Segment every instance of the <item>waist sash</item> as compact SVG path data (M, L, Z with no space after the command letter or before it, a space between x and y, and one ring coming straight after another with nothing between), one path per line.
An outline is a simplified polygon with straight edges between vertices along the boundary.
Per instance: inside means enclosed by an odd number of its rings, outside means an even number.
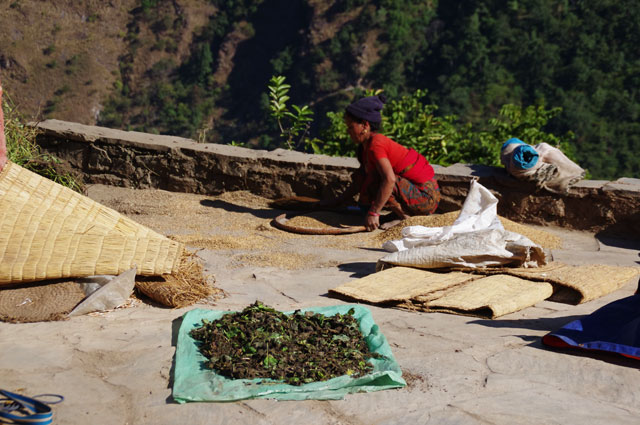
M426 158L412 148L410 148L405 158L394 167L394 172L398 175L407 179L416 184L421 184L433 178L435 174L433 168L426 159Z

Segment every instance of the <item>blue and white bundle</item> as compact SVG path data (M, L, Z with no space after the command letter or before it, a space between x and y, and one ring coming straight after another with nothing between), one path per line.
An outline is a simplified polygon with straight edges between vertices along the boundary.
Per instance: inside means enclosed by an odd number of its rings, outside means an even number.
M501 160L503 161L503 165L507 166L504 162L503 158L509 157L514 166L524 170L532 168L537 164L539 157L538 152L531 146L519 139L515 138L511 138L504 143L501 150Z
M571 185L575 184L585 176L585 171L567 157L558 149L546 143L541 143L534 146L529 145L517 138L511 138L504 143L501 149L501 162L509 173L520 180L534 181L538 187L557 193L566 193Z

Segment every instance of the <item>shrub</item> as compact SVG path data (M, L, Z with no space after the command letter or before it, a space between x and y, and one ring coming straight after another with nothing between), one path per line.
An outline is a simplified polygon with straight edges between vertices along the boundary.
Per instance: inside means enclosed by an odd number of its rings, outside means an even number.
M517 137L529 144L545 142L562 149L570 158L574 157L571 142L575 136L569 133L561 137L545 131L548 122L561 112L561 108L546 109L543 105L523 107L511 104L503 105L498 115L475 127L470 123L461 122L456 115L437 116L438 105L424 103L427 93L423 90L416 90L413 94L390 100L385 106L383 112L382 133L407 147L412 148L421 153L431 162L445 166L460 162L496 166L500 166L500 148L505 141L512 137ZM355 156L355 146L348 137L342 111L326 113L331 125L320 133L320 139L313 139L306 145L311 145L315 153L337 156ZM368 91L366 96L380 93Z
M8 159L14 163L19 165L55 182L79 192L83 190L82 183L69 172L58 171L62 162L55 157L42 152L35 141L39 131L36 127L24 125L24 117L21 116L11 101L10 97L4 91L4 97L2 105L5 119L5 134L7 143Z

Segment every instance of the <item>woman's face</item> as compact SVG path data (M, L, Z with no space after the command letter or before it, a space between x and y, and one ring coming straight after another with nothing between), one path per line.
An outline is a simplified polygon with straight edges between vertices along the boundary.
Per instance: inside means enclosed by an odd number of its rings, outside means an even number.
M370 127L369 122L366 121L360 122L351 118L348 114L345 118L345 123L347 127L347 131L351 139L357 144L361 144L365 142L369 139L370 135Z

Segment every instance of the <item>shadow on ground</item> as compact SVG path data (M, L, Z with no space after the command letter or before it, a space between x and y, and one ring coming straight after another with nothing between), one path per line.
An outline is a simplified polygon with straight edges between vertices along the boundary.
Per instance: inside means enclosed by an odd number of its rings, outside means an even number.
M349 277L357 278L361 278L367 276L376 272L376 262L354 262L352 263L344 263L339 265L338 268L339 270L344 271L351 273Z
M506 319L498 319L488 320L482 319L470 321L469 324L475 324L493 328L505 328L526 329L542 331L553 331L573 321L583 317L583 315L576 315L574 316L568 316L548 318L522 319L516 319L512 320Z
M226 201L220 200L202 200L200 204L207 207L217 208L222 209L229 212L248 213L253 215L258 218L265 219L273 219L283 213L283 212L279 210L267 209L259 209L241 206Z
M171 326L172 330L171 341L171 345L177 349L179 331L183 321L183 315L173 320ZM174 353L169 374L168 384L167 388L172 389L173 387L175 371L176 361L176 353ZM173 395L169 395L166 400L165 400L167 404L176 404L177 402L173 399Z

